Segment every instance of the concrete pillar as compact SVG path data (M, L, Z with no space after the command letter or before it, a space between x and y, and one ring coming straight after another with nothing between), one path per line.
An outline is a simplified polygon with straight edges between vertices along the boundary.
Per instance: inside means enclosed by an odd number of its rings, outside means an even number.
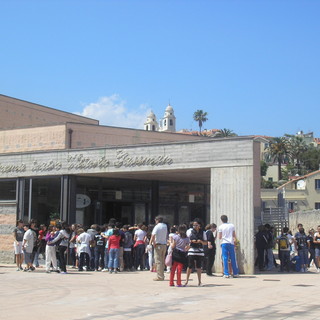
M211 222L216 223L218 227L221 223L220 216L224 214L228 216L229 222L235 224L236 233L239 243L236 251L238 264L240 273L250 274L254 274L254 189L254 177L253 164L248 166L211 168ZM216 239L217 251L215 265L215 272L222 272L221 255L221 251L220 240Z

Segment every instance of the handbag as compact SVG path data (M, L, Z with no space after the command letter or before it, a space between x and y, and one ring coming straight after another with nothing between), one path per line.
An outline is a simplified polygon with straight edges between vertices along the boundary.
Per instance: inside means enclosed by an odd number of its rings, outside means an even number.
M165 264L167 267L171 267L172 265L172 252L168 253L165 259Z
M174 247L172 254L173 261L174 261L184 264L187 262L187 257L186 252L184 252L175 248Z

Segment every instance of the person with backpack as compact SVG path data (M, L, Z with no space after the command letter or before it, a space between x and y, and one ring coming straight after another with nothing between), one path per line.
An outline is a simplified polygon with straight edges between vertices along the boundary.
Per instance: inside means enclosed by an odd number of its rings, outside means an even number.
M125 225L122 229L123 229L125 236L123 244L124 252L124 256L123 254L124 260L124 270L128 271L132 271L131 270L133 266L132 251L133 243L134 245L132 233L129 230L129 225Z
M296 233L294 239L296 243L298 254L301 260L301 268L300 272L307 272L308 260L308 239L303 227L300 227L299 230L300 231Z
M287 232L289 232L289 228L288 227L284 227L281 234L277 237L278 248L279 250L280 268L280 272L283 272L285 269L288 273L290 270L290 247L294 240L292 236Z
M104 238L102 234L103 231L101 230L100 226L96 225L95 228L96 232L97 232L94 236L95 245L94 246L94 256L95 260L94 267L95 271L99 271L104 269L104 263L105 245Z

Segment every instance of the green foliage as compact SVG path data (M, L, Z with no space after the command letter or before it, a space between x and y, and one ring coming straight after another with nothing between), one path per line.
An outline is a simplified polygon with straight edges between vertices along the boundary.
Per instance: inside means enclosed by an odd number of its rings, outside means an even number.
M265 161L261 160L260 163L260 168L261 176L266 176L268 168L268 165Z
M301 156L301 161L303 165L307 172L311 172L314 171L319 170L320 164L320 149L315 147L311 145L307 149Z
M223 128L225 129L221 129L213 136L216 137L232 137L237 136L237 134L233 132L234 131L229 129Z
M207 115L208 117L208 113L203 111L204 110L196 110L198 111L194 112L193 117L194 121L198 122L200 134L201 134L201 130L203 123L207 121L208 120Z
M261 188L266 189L273 189L278 187L280 185L276 182L274 182L272 181L266 180L263 178L261 178Z

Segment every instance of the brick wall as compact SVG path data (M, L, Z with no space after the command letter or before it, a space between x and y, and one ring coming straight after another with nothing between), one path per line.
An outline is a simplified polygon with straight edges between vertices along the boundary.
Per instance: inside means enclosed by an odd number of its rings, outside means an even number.
M13 237L12 232L15 227L16 223L16 204L14 203L6 204L8 203L0 203L0 263L14 263Z

